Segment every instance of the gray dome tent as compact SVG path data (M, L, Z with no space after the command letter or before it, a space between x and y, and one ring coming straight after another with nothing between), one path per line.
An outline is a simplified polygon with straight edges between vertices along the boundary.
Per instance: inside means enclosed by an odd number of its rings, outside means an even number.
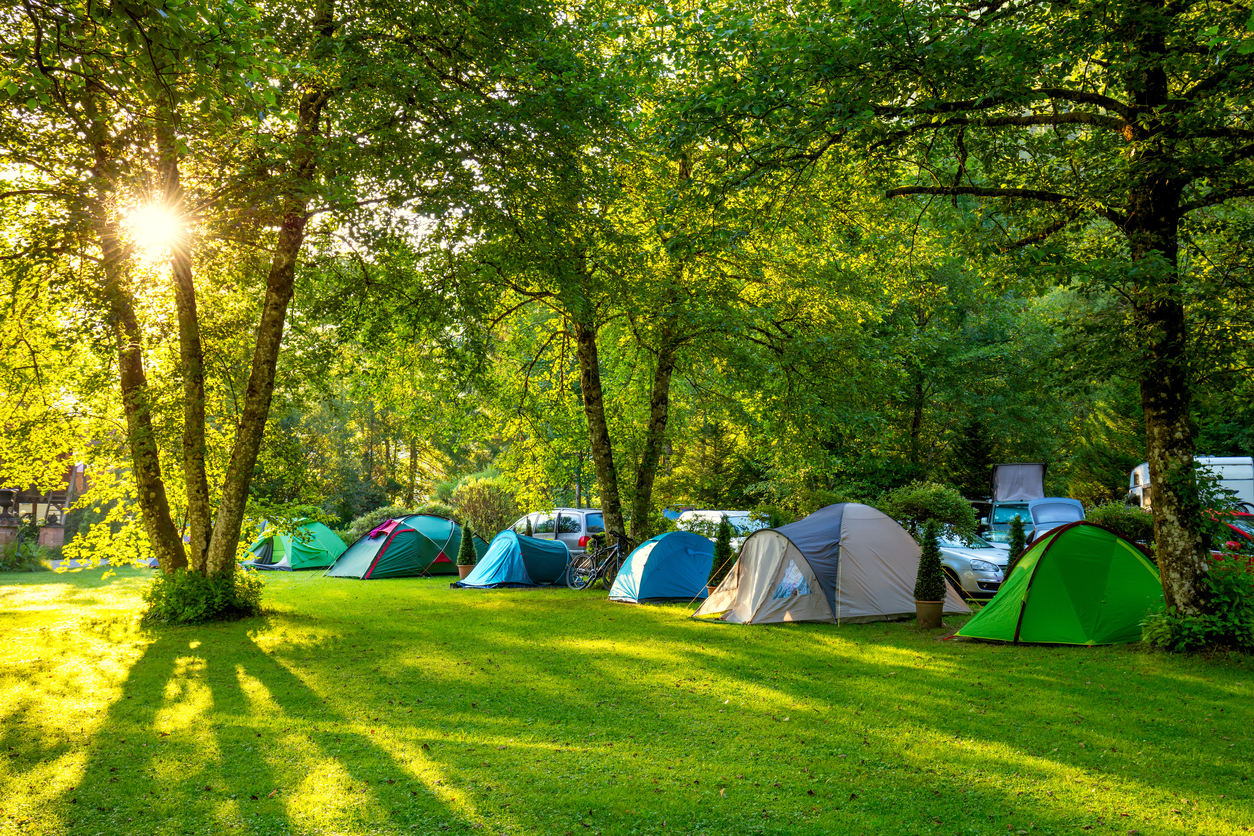
M735 566L692 617L752 624L794 621L856 623L902 618L915 615L913 592L921 550L913 538L892 519L870 506L848 503L828 506L795 523L753 533L745 542ZM971 612L947 583L944 612L952 614Z

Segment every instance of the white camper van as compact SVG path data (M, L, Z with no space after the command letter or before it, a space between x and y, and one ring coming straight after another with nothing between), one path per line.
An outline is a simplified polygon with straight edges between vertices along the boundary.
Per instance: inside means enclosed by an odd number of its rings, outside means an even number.
M1219 478L1221 486L1235 493L1238 501L1254 506L1254 457L1198 457L1196 461ZM1142 463L1133 469L1130 476L1129 494L1131 503L1146 509L1151 508L1150 485L1150 476L1148 463Z

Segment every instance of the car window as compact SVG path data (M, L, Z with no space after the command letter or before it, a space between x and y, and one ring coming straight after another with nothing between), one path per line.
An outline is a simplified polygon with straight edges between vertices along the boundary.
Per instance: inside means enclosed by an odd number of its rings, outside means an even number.
M1010 523L1015 516L1019 516L1024 522L1030 522L1030 518L1026 506L1013 506L999 505L994 509L992 523L999 524Z
M985 540L972 534L970 538L965 538L950 534L937 537L938 541L941 546L949 548L982 549L994 549L995 547Z
M585 518L586 529L589 534L601 534L605 532L603 517L599 512L592 514L588 514Z
M563 534L580 533L581 529L579 518L568 514L558 514L558 532Z
M1227 521L1229 525L1239 530L1254 539L1254 523L1249 520L1241 518L1231 518Z
M520 519L514 524L513 529L517 534L525 535L527 530L527 525L530 515L528 515Z
M534 533L539 534L546 533L550 534L554 533L554 527L555 523L553 515L541 514L533 521L533 529Z
M1033 506L1033 516L1036 523L1052 523L1069 522L1083 519L1083 512L1081 508L1070 504L1062 503L1051 503L1043 505Z

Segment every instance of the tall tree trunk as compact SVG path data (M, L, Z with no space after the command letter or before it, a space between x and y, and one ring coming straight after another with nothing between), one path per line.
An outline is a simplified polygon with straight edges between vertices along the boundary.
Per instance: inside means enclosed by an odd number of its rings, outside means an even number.
M601 495L601 506L607 532L625 539L626 535L610 433L606 419L596 340L596 329L590 314L575 321L576 354L580 370L581 391L590 438L590 443L598 485Z
M138 502L152 549L164 573L187 567L187 556L171 515L151 415L151 395L147 383L142 354L142 334L127 285L126 257L120 247L116 220L110 219L98 224L103 253L103 266L111 315L118 347L119 376L123 406L127 424L127 438Z
M122 245L119 220L116 214L118 173L116 159L112 156L107 119L98 106L98 98L104 95L104 89L89 81L84 101L84 113L94 156L95 204L95 226L102 253L101 263L110 318L117 344L120 386L137 500L151 547L163 572L168 573L187 566L186 554L171 515L152 420L152 401L143 361L143 336L129 288L129 254Z
M909 433L909 444L908 457L911 464L918 466L921 462L921 442L925 403L924 397L925 393L922 370L916 368L911 376L915 377L911 390L911 421Z
M669 414L670 385L680 341L676 320L668 316L662 328L650 399L650 416L643 449L636 476L632 508L632 537L637 542L642 542L651 536L649 513L652 507L652 496L657 468L665 445Z
M270 267L261 317L257 328L253 362L231 458L226 471L221 498L207 553L206 570L210 575L229 574L234 570L236 553L251 477L259 452L270 407L287 309L293 294L296 264L305 238L310 198L317 190L318 159L317 149L322 111L329 97L327 90L316 88L305 93L299 103L292 170L275 248ZM322 42L334 35L333 5L328 0L318 3L314 24L317 32L314 54L322 52Z
M1128 5L1124 23L1133 53L1142 58L1130 66L1126 79L1137 113L1127 138L1136 142L1129 169L1129 197L1125 229L1136 274L1133 297L1136 332L1145 343L1140 384L1144 414L1157 554L1166 605L1187 613L1198 613L1206 606L1204 580L1208 554L1193 468L1195 429L1191 419L1192 374L1188 356L1188 325L1178 271L1178 253L1181 189L1176 180L1181 169L1174 158L1170 132L1160 119L1171 103L1166 67L1167 27L1162 0L1148 0Z
M409 443L409 482L407 503L407 507L412 511L415 505L416 489L417 461L417 445L416 436L410 436Z
M181 371L183 382L183 429L182 450L186 490L189 536L188 553L192 569L203 574L209 545L212 514L207 479L206 460L204 361L193 274L190 240L182 233L171 244L171 266L178 322ZM156 134L163 184L163 200L166 210L177 216L182 215L184 194L181 183L176 127L176 108L169 98L158 99Z

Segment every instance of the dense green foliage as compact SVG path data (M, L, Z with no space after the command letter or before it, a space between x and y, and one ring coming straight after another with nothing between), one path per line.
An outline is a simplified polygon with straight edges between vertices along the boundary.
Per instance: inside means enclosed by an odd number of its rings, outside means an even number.
M936 519L928 519L924 527L921 543L921 554L914 589L914 598L918 601L944 601L946 590L946 583L938 539L939 525Z
M453 493L450 502L457 512L459 519L478 530L488 534L488 539L509 526L521 515L514 493L501 478L472 478L459 485Z
M1213 557L1206 578L1208 605L1206 612L1197 614L1182 613L1171 607L1152 614L1144 622L1143 641L1150 646L1177 652L1213 648L1254 652L1254 562L1246 555L1223 554Z
M1086 510L1086 520L1104 526L1125 538L1143 545L1151 545L1153 540L1153 516L1145 509L1119 502L1111 502L1098 505Z
M731 545L732 527L726 516L723 516L719 522L714 540L714 551L708 585L713 586L718 586L728 574L735 562L736 556Z
M237 572L226 575L204 575L183 570L158 574L142 593L143 605L143 623L153 625L194 625L214 621L235 620L261 614L261 597L265 585L257 572Z
M920 527L930 522L935 522L951 530L958 536L974 535L977 528L977 522L973 507L955 488L935 483L914 482L883 494L874 503L875 507L899 523L913 536L918 538Z
M0 572L25 572L46 571L51 569L50 560L55 559L51 550L28 543L13 542L0 547Z

